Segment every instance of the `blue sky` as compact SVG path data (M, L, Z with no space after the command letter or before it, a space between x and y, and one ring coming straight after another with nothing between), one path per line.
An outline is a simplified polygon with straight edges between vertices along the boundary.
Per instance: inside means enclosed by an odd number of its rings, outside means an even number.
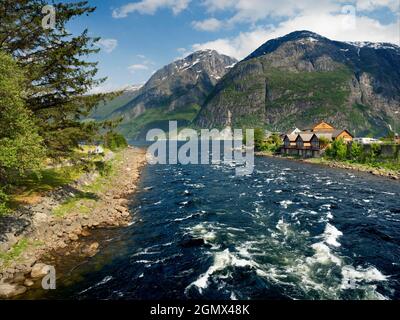
M73 20L68 27L75 34L87 27L91 35L102 37L100 53L91 59L99 61L99 77L108 76L108 81L93 92L115 90L128 85L144 83L156 70L176 59L196 50L210 48L241 59L268 40L296 30L311 30L332 39L347 41L364 41L400 43L399 0L279 0L99 0L89 0L97 9L95 13Z

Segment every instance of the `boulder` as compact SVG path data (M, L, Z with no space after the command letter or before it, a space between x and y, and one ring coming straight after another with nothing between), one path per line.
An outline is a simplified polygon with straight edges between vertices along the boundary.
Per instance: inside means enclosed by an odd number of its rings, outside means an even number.
M70 233L69 235L69 239L72 241L76 241L80 238L74 233Z
M0 283L0 298L5 299L9 299L13 297L17 296L26 292L27 288L24 286L17 284L4 283Z
M89 230L85 229L83 229L81 233L82 236L85 237L90 236L90 234L91 234Z
M36 263L33 267L31 273L31 278L35 279L42 278L48 274L50 266L47 265L43 263Z
M26 287L30 287L34 285L34 281L30 279L26 279L24 283L24 284Z
M82 250L84 254L90 257L92 257L96 255L98 251L99 245L98 241L93 243L87 246Z
M19 272L15 274L14 275L13 282L17 284L23 284L25 280L25 278L24 273L20 272Z

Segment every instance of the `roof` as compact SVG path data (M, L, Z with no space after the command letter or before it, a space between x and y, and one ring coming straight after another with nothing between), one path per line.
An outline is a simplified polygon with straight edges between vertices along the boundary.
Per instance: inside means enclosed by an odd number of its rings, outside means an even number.
M319 122L313 126L313 129L318 126L322 124L325 124L333 128L335 127L331 124L325 121L321 121Z
M288 135L289 134L285 135L285 138L288 137L290 141L291 142L295 142L298 136L297 134L292 134Z
M300 138L304 141L302 142L307 142L311 141L313 137L316 134L312 133L300 133L297 137L296 141L299 137Z
M334 138L335 138L341 134L341 133L345 132L351 136L352 138L353 136L348 130L344 129L345 130L334 130L333 133L332 132Z

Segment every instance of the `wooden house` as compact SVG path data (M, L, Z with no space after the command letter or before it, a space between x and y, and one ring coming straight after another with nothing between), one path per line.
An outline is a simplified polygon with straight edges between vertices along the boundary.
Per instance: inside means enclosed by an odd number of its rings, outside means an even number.
M322 121L311 128L295 133L291 131L284 136L284 144L281 150L283 154L307 157L316 157L320 155L328 144L333 141L339 139L343 139L347 143L352 142L353 137L348 130L339 130L334 127L325 121ZM326 143L320 143L323 137Z
M292 135L285 135L284 139L283 140L285 149L286 148L295 147L296 145L296 140L298 135L294 134L290 134Z
M345 129L346 130L337 130L333 131L332 140L344 139L344 142L348 143L352 141L354 137L353 137L349 131Z
M317 124L313 127L311 131L314 132L332 132L336 130L333 126L327 123L328 122L321 121L321 122Z

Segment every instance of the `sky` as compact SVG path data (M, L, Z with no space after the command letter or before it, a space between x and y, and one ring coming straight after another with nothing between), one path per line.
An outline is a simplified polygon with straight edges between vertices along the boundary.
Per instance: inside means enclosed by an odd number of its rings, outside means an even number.
M120 89L130 85L145 83L155 71L177 59L182 58L194 51L202 49L213 49L241 60L265 42L297 30L310 30L334 40L352 41L388 42L400 45L400 0L226 0L89 0L89 3L98 8L93 14L76 18L67 27L76 34L88 28L90 35L102 37L99 45L102 51L90 59L99 61L99 77L108 77L107 81L99 87L93 89L92 92L102 92Z

